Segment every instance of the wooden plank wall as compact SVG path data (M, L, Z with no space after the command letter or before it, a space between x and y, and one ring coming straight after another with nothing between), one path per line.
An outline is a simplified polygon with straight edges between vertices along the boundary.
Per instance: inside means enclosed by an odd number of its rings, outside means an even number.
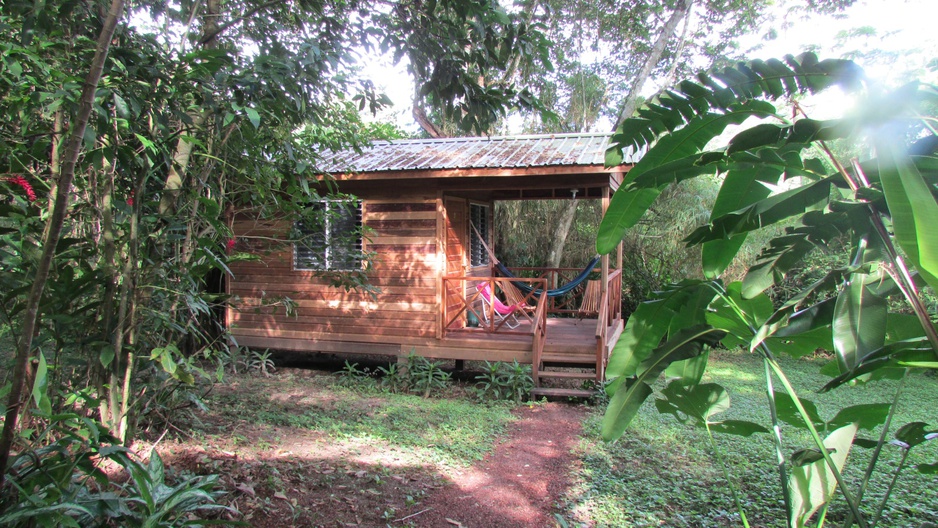
M466 240L468 228L467 219L467 202L463 199L451 197L445 197L444 202L444 216L443 220L445 256L446 263L445 272L447 276L458 276L466 274L467 253L466 248ZM462 308L465 295L465 283L451 282L447 283L443 301L445 305L445 322L449 324L448 328L457 328L465 325L466 321L464 316L454 323L448 322L452 315L458 313Z
M369 276L371 284L381 289L375 299L365 292L348 292L330 285L327 280L307 271L293 271L291 246L277 248L257 262L236 263L231 267L234 277L230 282L229 292L236 299L228 312L228 322L233 335L255 345L265 338L295 350L334 351L334 345L317 347L315 341L404 344L422 342L437 336L439 312L438 278L441 263L437 241L438 223L437 200L427 199L402 203L395 200L364 200L362 223L369 229L363 248L374 255ZM257 222L236 218L232 226L239 243L282 235L291 227L285 222ZM296 303L296 317L286 316L283 306L267 306L271 301L286 296Z

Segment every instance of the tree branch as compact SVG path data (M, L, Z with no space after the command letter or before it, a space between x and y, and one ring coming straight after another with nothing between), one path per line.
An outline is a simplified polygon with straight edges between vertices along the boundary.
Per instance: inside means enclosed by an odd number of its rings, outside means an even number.
M655 66L659 63L661 58L668 43L673 36L681 20L690 13L693 5L693 0L684 0L677 5L669 20L665 23L640 72L635 78L614 126L613 131L619 128L623 121L631 117L638 107L638 98L643 87Z
M199 44L204 46L216 38L216 37L229 28L239 23L245 19L253 16L267 8L275 5L283 3L283 0L272 0L256 7L248 11L242 15L224 24L218 25L210 31L208 31L199 39Z
M431 137L435 138L446 137L446 135L441 128L435 125L429 118L424 110L419 104L416 98L413 104L412 113L417 122Z

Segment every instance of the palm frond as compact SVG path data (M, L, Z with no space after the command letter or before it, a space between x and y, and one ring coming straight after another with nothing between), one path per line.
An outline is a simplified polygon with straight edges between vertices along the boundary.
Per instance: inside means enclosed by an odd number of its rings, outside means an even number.
M717 70L699 73L695 81L685 80L673 88L665 90L645 103L632 118L625 121L611 139L612 146L606 152L606 166L615 166L622 162L624 148L640 150L651 144L661 135L675 131L694 119L709 113L726 113L739 105L754 99L776 99L808 92L818 92L834 85L840 85L849 91L858 90L864 78L863 70L852 61L837 59L820 60L812 53L806 53L796 57L788 54L784 59L756 60Z

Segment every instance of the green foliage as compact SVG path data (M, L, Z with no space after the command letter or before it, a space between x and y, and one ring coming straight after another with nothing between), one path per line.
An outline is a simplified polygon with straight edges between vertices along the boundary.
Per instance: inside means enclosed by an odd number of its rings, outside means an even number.
M652 384L663 372L680 378L657 403L659 409L707 426L708 431L747 435L770 428L743 424L711 423L711 414L727 410L729 401L720 387L699 383L707 363L704 349L719 342L728 347L743 345L762 358L772 430L781 422L802 424L808 432L809 446L789 453L780 433L773 438L788 526L822 525L837 492L847 508L846 525L875 526L885 508L885 501L870 515L861 511L864 494L883 447L899 395L889 404L842 408L831 421L822 420L810 401L803 400L779 363L776 354L811 355L819 348L831 349L836 358L829 370L837 377L823 389L891 377L903 378L910 368L935 368L938 340L926 304L918 291L923 282L932 287L932 251L938 244L929 219L938 214L938 202L926 182L938 179L938 139L927 111L938 96L936 87L911 84L890 93L864 92L862 72L849 61L818 61L812 54L780 61L755 61L696 76L648 102L616 135L607 159L617 164L626 148L649 148L618 189L601 225L597 248L609 252L668 185L705 175L724 177L708 222L683 238L688 245L702 245L702 270L707 280L687 280L668 288L634 311L607 367L611 398L603 424L603 437L609 440L620 437L653 391ZM867 98L856 113L822 122L802 115L789 120L766 101L822 90L835 84ZM835 263L812 282L771 301L765 291L784 281L814 247L847 241L852 249L847 262ZM720 276L729 268L749 233L771 226L782 226L742 281L725 285ZM842 170L845 160L814 158L816 152L831 153L826 142L867 133L878 157ZM875 449L858 486L849 486L843 475L848 455L853 445ZM705 146L743 115L773 120L736 133L724 148L705 150ZM901 291L919 325L915 330L901 314L891 312L888 296ZM855 440L857 430L887 424L877 441ZM749 525L735 485L731 488L743 525ZM904 270L905 264L919 274L915 279ZM714 447L714 459L723 464L720 452ZM671 365L689 359L693 364Z
M425 398L429 397L432 391L436 391L445 389L451 380L451 373L441 370L442 363L429 360L412 352L407 356L406 363L406 384L409 390L416 393L420 393Z
M624 435L614 443L598 441L603 413L588 418L584 424L583 465L574 482L571 525L620 526L659 525L681 527L735 528L743 525L728 487L737 486L750 526L778 527L787 526L783 495L780 489L772 436L759 433L746 437L715 433L712 447L705 426L684 414L661 413L656 409L671 383L664 377L654 384L655 405L644 405ZM711 417L710 422L742 421L767 426L768 416L761 358L742 349L726 350L712 350L701 385L720 385L731 398L730 408ZM912 448L878 525L883 526L917 526L932 520L938 499L934 493L924 492L934 484L934 475L920 473L919 466L936 462L938 444L933 440ZM872 406L890 400L900 381L886 380L879 383L808 395L820 419L836 427L835 417L843 408ZM931 404L938 396L938 386L930 375L914 374L904 381L904 399L893 419L894 423L930 422L923 430L935 429ZM888 489L902 460L903 450L899 445L886 443L876 472L870 480L862 509L871 518ZM822 355L797 359L779 357L780 363L795 387L818 387L830 379L818 371L830 359ZM788 455L813 444L802 421L792 415L793 424L783 420L779 425ZM859 442L849 455L845 477L854 488L863 480L863 470L873 455L873 449L862 449ZM843 502L829 507L826 526L842 526L845 520ZM859 430L857 439L876 443L882 426ZM727 466L729 478L724 477L720 460ZM886 441L896 437L891 431Z
M370 384L374 381L368 369L360 369L357 363L350 363L346 360L342 369L335 373L339 381L338 382L341 386L350 387L366 384Z
M765 21L775 10L772 3L763 1L730 1L715 3L648 1L639 3L621 0L598 3L578 3L550 0L531 9L532 19L546 25L544 30L553 44L549 50L555 67L553 73L530 67L523 71L526 80L538 89L542 100L562 118L559 123L533 123L532 127L535 132L589 131L599 114L616 123L625 98L643 93L643 85L635 85L656 45L663 45L661 57L647 65L652 79L681 78L697 69L732 60L740 53L738 38L743 35L766 30ZM669 36L664 29L672 17L686 15ZM808 11L812 13L822 8L820 3L812 2Z
M418 393L427 398L435 391L442 391L448 386L451 380L451 374L443 370L441 362L431 361L412 352L406 358L404 363L391 364L386 367L378 367L373 373L369 368L360 369L357 363L350 363L346 361L344 367L336 374L339 379L339 384L346 387L367 389L377 385L392 392L404 391Z
M483 405L460 396L460 392L447 391L444 397L425 398L409 392L394 393L366 381L350 387L343 387L335 377L292 376L287 369L270 378L254 376L242 378L238 391L220 390L209 395L207 402L222 422L239 419L249 423L291 427L316 431L337 441L370 442L386 443L413 451L418 461L430 460L463 467L483 458L492 448L494 442L514 418L507 405ZM274 396L281 390L294 385L308 396L300 400L285 401Z
M475 390L479 398L483 400L489 399L496 400L507 399L512 400L516 403L520 403L527 398L534 386L531 366L519 364L516 360L510 364L499 362L492 363L487 361L483 362L483 372L476 376Z
M269 377L275 369L275 364L271 357L272 355L269 350L259 351L251 351L251 359L249 364L251 369L267 377Z
M175 379L166 373L153 368L152 372L146 372L146 384L141 388L143 395L136 404L138 416L135 424L128 432L133 434L138 430L160 431L175 427L176 422L184 422L193 418L196 412L206 410L203 398L211 389L211 380L207 374L201 373L198 382L190 384Z
M498 258L510 267L543 267L547 265L547 257L555 241L557 226L564 208L569 200L531 200L527 201L499 201L495 203L494 216L494 225L498 227L496 234L498 238L494 247ZM596 200L577 200L575 222L566 239L560 266L581 269L595 253L595 236L601 217L601 204Z
M170 483L160 456L153 452L147 465L137 461L133 453L119 444L101 424L75 414L63 414L51 417L51 425L36 437L36 447L26 450L13 459L7 474L7 487L4 491L0 522L4 526L94 526L117 525L131 527L168 527L200 525L222 513L238 513L231 508L216 503L223 493L215 489L218 479L217 475L182 478ZM103 460L126 472L127 479L112 479L102 468Z
M512 108L522 108L550 115L530 91L516 87L510 73L520 65L550 70L551 65L547 56L548 43L537 24L530 24L520 13L509 12L496 3L479 0L441 0L433 2L399 3L387 11L379 10L372 14L376 24L383 28L376 46L383 52L392 52L395 62L406 56L408 60L408 70L414 78L416 86L415 105L427 104L439 113L445 128L447 124L463 132L485 133Z
M375 372L379 377L379 385L387 389L392 392L397 392L405 389L407 384L406 369L399 363L391 363L384 367L378 367Z

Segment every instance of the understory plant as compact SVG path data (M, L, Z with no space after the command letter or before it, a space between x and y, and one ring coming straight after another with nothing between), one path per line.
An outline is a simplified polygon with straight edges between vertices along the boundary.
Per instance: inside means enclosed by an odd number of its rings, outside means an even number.
M146 464L142 462L99 423L76 414L62 414L49 417L50 426L34 437L33 446L13 457L7 475L0 518L0 526L20 527L45 526L93 527L104 526L141 527L171 527L209 524L244 525L230 519L214 522L221 514L232 518L238 511L217 502L224 493L217 489L218 475L186 477L170 480L160 457L154 450Z
M357 363L350 363L346 361L344 366L337 374L340 385L348 387L361 387L370 388L376 385L393 392L401 391L418 393L425 397L429 397L432 392L445 389L451 381L451 374L442 369L442 362L432 361L411 351L406 357L405 362L391 364L386 367L379 367L373 371L368 368L360 368Z
M410 391L421 394L425 398L429 397L432 391L445 389L451 380L451 373L442 370L442 363L435 361L431 361L412 352L407 357L406 375L407 385Z
M475 377L476 383L475 390L480 399L489 399L500 400L505 399L520 403L528 397L534 386L530 365L522 365L515 360L511 363L484 361L482 373Z
M349 387L353 387L365 384L369 387L375 383L369 368L360 368L358 363L350 363L346 360L341 370L335 373L339 380L338 382L340 386Z
M846 526L876 527L888 507L889 493L904 463L886 475L876 464L889 444L907 451L937 437L935 427L922 423L892 424L904 381L912 370L938 369L938 336L923 291L938 288L938 119L938 87L914 82L889 92L869 81L858 66L849 60L818 60L813 54L779 60L753 61L697 75L649 100L613 137L606 164L619 165L626 149L647 149L613 197L599 231L597 249L608 254L668 186L701 176L722 180L708 223L685 235L686 244L701 247L703 276L669 285L636 308L607 366L609 403L601 432L608 441L620 438L644 402L656 392L653 385L663 374L670 382L656 396L657 409L712 432L738 435L769 434L775 446L773 460L789 527L822 526L829 521ZM720 385L702 382L711 346L744 347L761 357L766 400L766 424L720 419L716 416L729 408L729 393ZM803 394L805 390L827 391L874 382L886 378L899 379L893 399L881 403L846 407L825 418ZM806 287L767 295L812 252L845 243L851 251ZM825 369L832 381L821 387L794 387L776 357L813 355L819 349L833 353ZM860 101L856 108L835 119L815 119L802 109L799 97L835 87ZM741 281L725 284L721 277L735 259L748 235L764 228L785 229L769 241ZM871 449L871 456L855 486L844 480L844 469L852 448ZM738 132L721 148L707 148L716 137L747 120L757 123ZM872 479L890 479L885 496L872 501L866 494ZM791 451L790 426L805 429L810 442ZM744 501L727 474L742 525L748 526ZM837 156L835 143L844 139L859 145L855 155ZM938 464L918 464L914 470L935 474ZM839 497L845 510L828 513L832 502Z

